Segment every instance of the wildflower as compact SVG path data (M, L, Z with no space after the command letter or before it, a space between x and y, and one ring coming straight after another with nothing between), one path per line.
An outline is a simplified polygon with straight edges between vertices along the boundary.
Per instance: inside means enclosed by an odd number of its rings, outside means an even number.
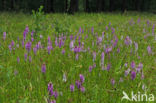
M74 39L73 38L73 35L70 35L70 40Z
M22 40L22 46L24 49L24 40Z
M8 47L10 51L12 50L12 46L10 44Z
M14 42L12 39L11 46L13 47L15 43Z
M141 79L144 79L144 75L142 71L141 75Z
M42 64L42 69L41 67L42 71L41 69L42 73L44 73L46 72L46 65L44 64Z
M65 54L65 49L63 49L62 52L62 54Z
M63 77L63 81L66 82L67 80L66 74L64 72Z
M135 50L137 53L138 47L138 43L134 43L135 45Z
M78 60L79 56L78 52L76 55L76 60Z
M27 59L27 54L24 54L24 58L26 62Z
M30 52L31 48L31 44L32 46L31 42L27 42L29 43L26 43L25 47L28 52Z
M58 46L57 36L55 39L55 46Z
M108 30L108 26L105 27L106 31Z
M6 32L3 32L3 40L7 39L6 38Z
M118 48L117 51L117 53L120 53L120 48Z
M20 58L18 56L17 58L17 63L19 63L20 62Z
M136 69L137 72L141 72L139 71L143 68L143 64L141 63L139 63L138 67Z
M129 67L125 72L125 76L127 76L129 74L130 70Z
M125 44L127 45L131 45L132 43L132 41L128 35L125 39Z
M72 52L74 49L74 41L71 41L70 44L70 48Z
M111 82L111 84L114 85L115 83L115 81L112 77Z
M91 29L92 35L94 32L94 27L92 27Z
M89 72L91 72L93 68L93 66L89 66Z
M17 75L18 73L18 71L16 70L14 70L14 75Z
M136 76L136 72L134 71L135 70L131 71L131 79L134 80Z
M43 37L40 33L40 39L44 38Z
M75 84L79 90L80 86L81 88L81 82L78 80L76 80Z
M102 52L101 57L101 65L104 65L104 55L105 57L104 52Z
M85 87L81 86L80 89L80 90L83 94L85 91Z
M131 63L131 68L134 69L135 67L135 62L133 60Z
M110 62L107 66L107 71L109 71L111 67L111 66Z
M34 54L36 55L37 49L35 46L33 49Z
M72 83L70 86L70 91L73 92L74 90L74 85Z
M58 96L58 92L56 91L54 91L54 94L53 94L55 98L55 100Z
M51 97L53 94L53 85L50 81L50 83L48 83L48 92Z
M49 55L50 53L53 48L50 44L48 47L47 45L47 49Z
M152 52L152 50L150 46L147 47L148 54L151 54Z
M83 75L81 74L79 75L81 83L83 83L85 79Z
M56 103L56 100L53 100L49 103Z
M106 48L105 52L108 53L110 53L112 50L112 46L111 46L107 48Z
M32 62L32 59L30 55L29 58L29 62Z

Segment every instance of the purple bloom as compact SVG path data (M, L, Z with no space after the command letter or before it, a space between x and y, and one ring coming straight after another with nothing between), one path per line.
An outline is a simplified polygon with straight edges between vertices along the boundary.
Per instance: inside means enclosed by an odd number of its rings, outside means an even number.
M94 62L93 67L94 68L96 68L96 64Z
M78 80L76 80L75 84L79 90L80 86L81 88L81 82Z
M140 18L138 18L137 22L140 23Z
M10 44L8 47L10 51L12 50L12 46Z
M30 52L32 43L31 42L27 42L29 43L26 43L25 47L28 52Z
M34 31L31 32L31 37L33 37Z
M50 54L51 50L53 50L53 47L50 45L48 46L47 47L48 54Z
M104 55L105 57L104 52L102 52L101 57L101 65L104 65Z
M54 91L54 94L53 94L55 98L55 100L58 96L58 92L56 91Z
M27 60L27 54L24 54L24 58L26 62Z
M53 100L49 103L56 103L56 100Z
M125 39L125 44L127 45L131 45L132 43L132 41L128 35Z
M130 70L129 67L125 72L125 76L127 76L129 74Z
M139 71L143 68L143 64L141 63L139 63L138 67L136 69L137 72L141 72Z
M34 38L32 36L31 39L32 43L34 40Z
M73 92L74 90L74 85L72 83L70 86L70 91Z
M74 49L74 41L71 41L70 44L70 48L72 52Z
M44 73L46 72L46 65L44 64L42 64L42 69L41 67L42 71L41 69L42 73Z
M50 81L50 83L48 83L48 92L51 97L53 94L53 85Z
M138 49L138 43L134 43L135 45L135 51L139 50Z
M20 62L20 58L18 56L17 58L17 63L19 63Z
M7 39L6 38L6 32L3 32L3 40Z
M136 76L136 72L134 71L135 70L131 71L131 79L134 80Z
M141 75L141 79L144 79L144 75L142 71Z
M63 49L62 52L63 55L65 53L65 49Z
M112 32L113 35L115 31L115 29L113 28L111 28Z
M111 84L114 85L115 83L115 81L112 77L111 82Z
M55 46L58 46L57 36L55 39Z
M91 29L92 35L94 32L94 27L92 27Z
M110 62L107 66L107 70L109 71L111 67L111 66Z
M133 60L131 63L131 68L134 69L135 67L135 62Z
M32 62L32 59L30 55L29 58L29 62Z
M85 91L85 87L81 86L80 89L80 90L83 94Z
M36 55L37 49L35 46L33 49L34 54Z
M81 83L83 83L85 79L83 75L81 74L79 75Z
M93 68L93 66L89 66L89 72L91 72Z
M117 51L117 53L120 53L120 48L118 48Z
M70 35L70 40L74 39L73 38L73 35Z
M97 40L97 44L100 44L102 41L103 40L102 37L98 37Z
M153 23L152 30L152 35L154 35L154 33L155 25Z
M109 47L105 49L107 50L104 52L108 53L112 51L112 46Z
M147 47L148 54L151 54L152 52L152 50L150 46Z
M22 46L24 49L24 40L22 40Z
M108 30L108 26L105 27L106 31Z
M76 60L78 60L79 56L78 52L76 55Z
M12 39L11 46L13 47L15 43L14 42Z
M43 37L40 33L40 39L44 38Z

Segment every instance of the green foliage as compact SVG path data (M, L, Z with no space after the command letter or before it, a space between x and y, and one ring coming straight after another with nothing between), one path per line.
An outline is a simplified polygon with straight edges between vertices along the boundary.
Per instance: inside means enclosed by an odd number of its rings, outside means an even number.
M35 34L39 33L42 29L42 24L45 19L45 16L43 10L43 6L39 6L41 7L37 10L39 11L34 12L36 11L32 10L33 16L33 21L34 21L33 25L33 29L35 32Z
M123 95L122 93L123 89L129 96L131 91L144 93L142 86L145 84L148 93L156 94L156 89L155 85L156 81L155 76L156 72L155 69L156 65L155 60L156 53L155 42L154 38L151 33L152 31L152 25L155 21L156 15L147 13L149 14L131 13L127 12L127 15L115 14L109 14L111 13L103 14L96 14L92 13L88 14L77 14L73 15L59 14L50 14L46 15L46 19L37 20L40 25L41 21L45 23L41 27L40 33L42 31L43 38L39 40L44 48L38 50L35 56L32 49L29 53L32 58L32 62L27 61L24 60L24 54L28 52L21 46L21 41L23 37L22 33L25 28L26 23L31 29L31 25L34 25L34 18L38 18L38 15L44 15L44 13L38 14L43 10L41 9L35 13L33 19L31 15L21 14L16 14L4 13L0 14L0 20L2 20L0 23L1 30L7 32L7 36L5 41L2 40L2 34L1 32L0 39L0 103L45 103L48 97L48 93L47 88L49 82L53 82L54 90L56 90L60 93L57 99L57 103L120 103ZM61 33L65 34L69 31L69 35L77 36L77 39L75 41L74 46L78 46L78 36L82 36L81 42L85 43L84 44L84 49L87 50L86 52L79 52L79 59L75 61L75 54L69 48L70 40L68 35L64 42L64 46L60 48L55 45L55 34ZM103 52L103 45L110 45L114 36L112 35L111 27L115 28L115 34L118 38L118 42L117 47L113 48L113 51L105 55L105 66L107 63L111 63L111 67L110 71L102 70L100 65L101 57L101 52ZM130 68L130 64L134 59L137 68L138 67L138 63L143 62L143 67L142 71L146 77L144 79L140 79L141 75L137 73L135 80L131 81L130 74L125 78L124 71ZM70 84L75 84L75 80L79 80L79 75L81 72L85 77L85 81L83 85L86 89L85 93L80 93L75 85L75 91L71 93L69 88ZM131 37L133 44L135 40L138 44L138 52L134 54L134 43L131 47L124 45L124 40L127 35ZM103 32L105 32L103 41L101 46L95 46L95 43L93 47L93 42L96 43L97 35L101 37ZM47 52L47 35L51 38L53 49L49 55ZM8 47L13 39L15 41L15 49L10 52ZM41 66L44 62L47 68L45 74L41 73ZM149 44L152 48L153 55L147 54L147 47ZM94 50L97 53L95 62L93 63L93 59L92 54ZM89 66L93 65L96 62L96 67L89 73ZM67 81L65 82L62 81L63 77L63 73L67 73ZM80 26L84 31L84 33L78 35ZM111 83L111 78L115 78L115 82L114 87ZM36 46L36 42L32 42L32 48ZM133 19L134 24L130 25L129 21ZM119 83L120 77L123 77L123 82ZM150 26L147 25L147 20L151 21L150 22ZM94 36L91 30L92 26L94 29ZM17 57L21 58L18 64L17 62ZM137 23L138 18L140 18L140 24ZM144 28L146 29L146 33L142 33ZM61 54L62 50L65 50L65 54ZM128 67L123 66L126 63L128 63ZM144 38L147 34L151 35L146 38ZM120 53L115 52L120 48ZM109 26L108 30L105 30L106 26ZM29 35L26 40L30 40ZM110 28L109 23L112 23ZM88 51L88 46L91 49ZM89 37L85 39L86 35ZM19 36L19 42L17 39ZM19 49L17 46L19 43Z

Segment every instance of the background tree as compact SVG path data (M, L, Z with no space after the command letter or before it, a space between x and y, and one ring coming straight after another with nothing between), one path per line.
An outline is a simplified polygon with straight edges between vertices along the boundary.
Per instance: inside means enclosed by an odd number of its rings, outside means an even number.
M68 12L71 14L75 14L73 13L76 12L78 9L78 0L70 0L70 7Z
M114 7L114 0L109 0L109 11L112 12Z

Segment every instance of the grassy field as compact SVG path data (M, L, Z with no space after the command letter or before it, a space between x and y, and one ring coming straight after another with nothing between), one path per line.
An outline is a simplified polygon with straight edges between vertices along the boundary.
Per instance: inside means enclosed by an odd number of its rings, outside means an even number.
M138 13L128 13L123 15L119 13L113 14L109 13L103 14L77 14L73 15L61 14L51 14L39 16L39 18L28 14L18 13L19 14L11 13L1 13L0 16L0 103L56 103L81 103L127 103L131 102L125 99L121 101L123 94L123 90L131 99L131 94L132 90L135 94L139 95L147 93L147 102L149 102L152 93L156 97L156 15L146 13L142 14ZM146 97L143 97L144 101L146 101ZM139 101L138 97L136 101Z

